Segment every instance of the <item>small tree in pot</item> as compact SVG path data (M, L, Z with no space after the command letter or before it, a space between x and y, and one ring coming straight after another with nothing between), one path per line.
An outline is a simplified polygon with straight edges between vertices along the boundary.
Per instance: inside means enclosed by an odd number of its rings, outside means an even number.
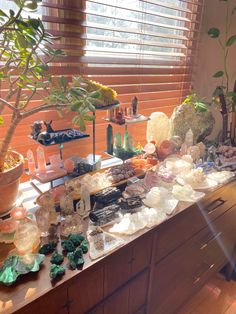
M16 11L11 10L7 13L0 9L0 89L4 83L7 87L8 92L6 96L0 98L0 124L5 124L2 115L6 107L11 113L11 117L5 135L0 144L0 177L0 183L5 181L4 173L19 163L20 159L14 154L9 153L10 144L17 126L24 119L38 112L53 108L58 110L71 109L77 114L73 121L80 125L82 130L84 127L84 120L92 120L93 116L88 113L95 111L93 104L94 99L100 96L99 92L95 91L88 93L84 88L76 86L72 84L68 86L63 76L54 87L51 78L48 74L48 65L54 58L62 55L63 51L53 49L53 42L56 38L46 31L40 18L24 18L22 14L25 11L36 11L38 6L39 0L13 0L17 7ZM41 91L46 92L45 103L39 106L33 107L29 106L32 99L36 94L40 94ZM0 195L0 204L2 202ZM9 179L9 173L7 175Z

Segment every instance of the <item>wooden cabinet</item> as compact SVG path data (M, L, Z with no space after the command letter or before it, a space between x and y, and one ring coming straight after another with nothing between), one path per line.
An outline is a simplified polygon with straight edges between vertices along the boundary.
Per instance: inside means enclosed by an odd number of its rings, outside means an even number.
M220 269L223 265L229 261L232 255L236 238L236 205L214 221L209 221L208 225L193 237L175 250L165 258L155 264L152 278L151 279L151 294L149 308L149 313L169 313L167 314L175 313L178 308L195 292L201 287L212 274ZM158 236L155 241L161 241Z
M0 299L6 302L11 299L19 302L18 311L0 311L2 313L35 314L39 313L62 314L138 314L175 314L180 306L190 297L199 290L212 274L216 272L225 264L230 261L234 263L232 256L236 257L234 250L236 239L236 190L236 181L207 194L204 199L190 206L173 217L152 229L144 231L132 236L126 244L107 256L92 263L87 255L83 271L68 271L59 285L53 289L45 266L39 274L40 278L37 287L38 297L34 294L33 301L26 306L25 292L35 284L33 280L28 284L23 285L24 289L17 288L9 293L9 288L0 288ZM45 259L50 266L50 257Z

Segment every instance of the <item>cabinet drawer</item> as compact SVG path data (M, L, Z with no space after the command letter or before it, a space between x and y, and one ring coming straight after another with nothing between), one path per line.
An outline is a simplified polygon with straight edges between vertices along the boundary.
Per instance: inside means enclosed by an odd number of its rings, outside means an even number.
M213 222L209 222L209 226L204 229L158 263L154 267L154 271L151 280L151 292L150 313L175 313L178 308L205 283L208 278L228 261L232 253L236 238L236 206L235 206Z
M229 261L231 258L236 241L236 206L233 207L213 222L209 223L209 227L202 231L199 238L199 246L202 256L206 260L210 263L214 263L218 269L223 264Z
M236 193L233 192L236 190L236 181L232 181L234 182L229 183L214 191L206 195L203 199L196 203L200 211L203 215L207 214L210 220L212 220L223 214L226 210L230 209L232 206L236 204Z
M155 234L154 250L154 262L158 262L165 256L184 243L202 229L209 225L210 223L223 214L236 203L236 193L231 193L236 187L236 183L235 181L225 186L218 189L210 194L202 200L193 205L162 224Z

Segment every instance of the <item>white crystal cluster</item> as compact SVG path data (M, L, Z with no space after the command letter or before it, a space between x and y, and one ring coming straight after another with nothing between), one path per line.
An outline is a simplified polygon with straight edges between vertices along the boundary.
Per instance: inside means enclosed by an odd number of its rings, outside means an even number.
M109 232L127 235L131 235L142 229L146 227L150 228L163 222L167 218L166 214L162 211L159 211L153 208L149 208L145 207L140 211L136 213L132 214L125 214L119 223L115 223L113 227L109 229Z

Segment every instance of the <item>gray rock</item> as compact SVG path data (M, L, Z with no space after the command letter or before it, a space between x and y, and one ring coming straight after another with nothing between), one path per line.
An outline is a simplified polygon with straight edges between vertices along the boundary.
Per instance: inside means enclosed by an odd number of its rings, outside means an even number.
M210 135L213 129L215 123L215 119L210 111L206 111L202 112L196 110L193 104L189 103L190 104L183 104L176 107L170 119L170 136L180 136L184 140L186 132L191 129L193 133L194 144L202 141L206 138L206 136Z

